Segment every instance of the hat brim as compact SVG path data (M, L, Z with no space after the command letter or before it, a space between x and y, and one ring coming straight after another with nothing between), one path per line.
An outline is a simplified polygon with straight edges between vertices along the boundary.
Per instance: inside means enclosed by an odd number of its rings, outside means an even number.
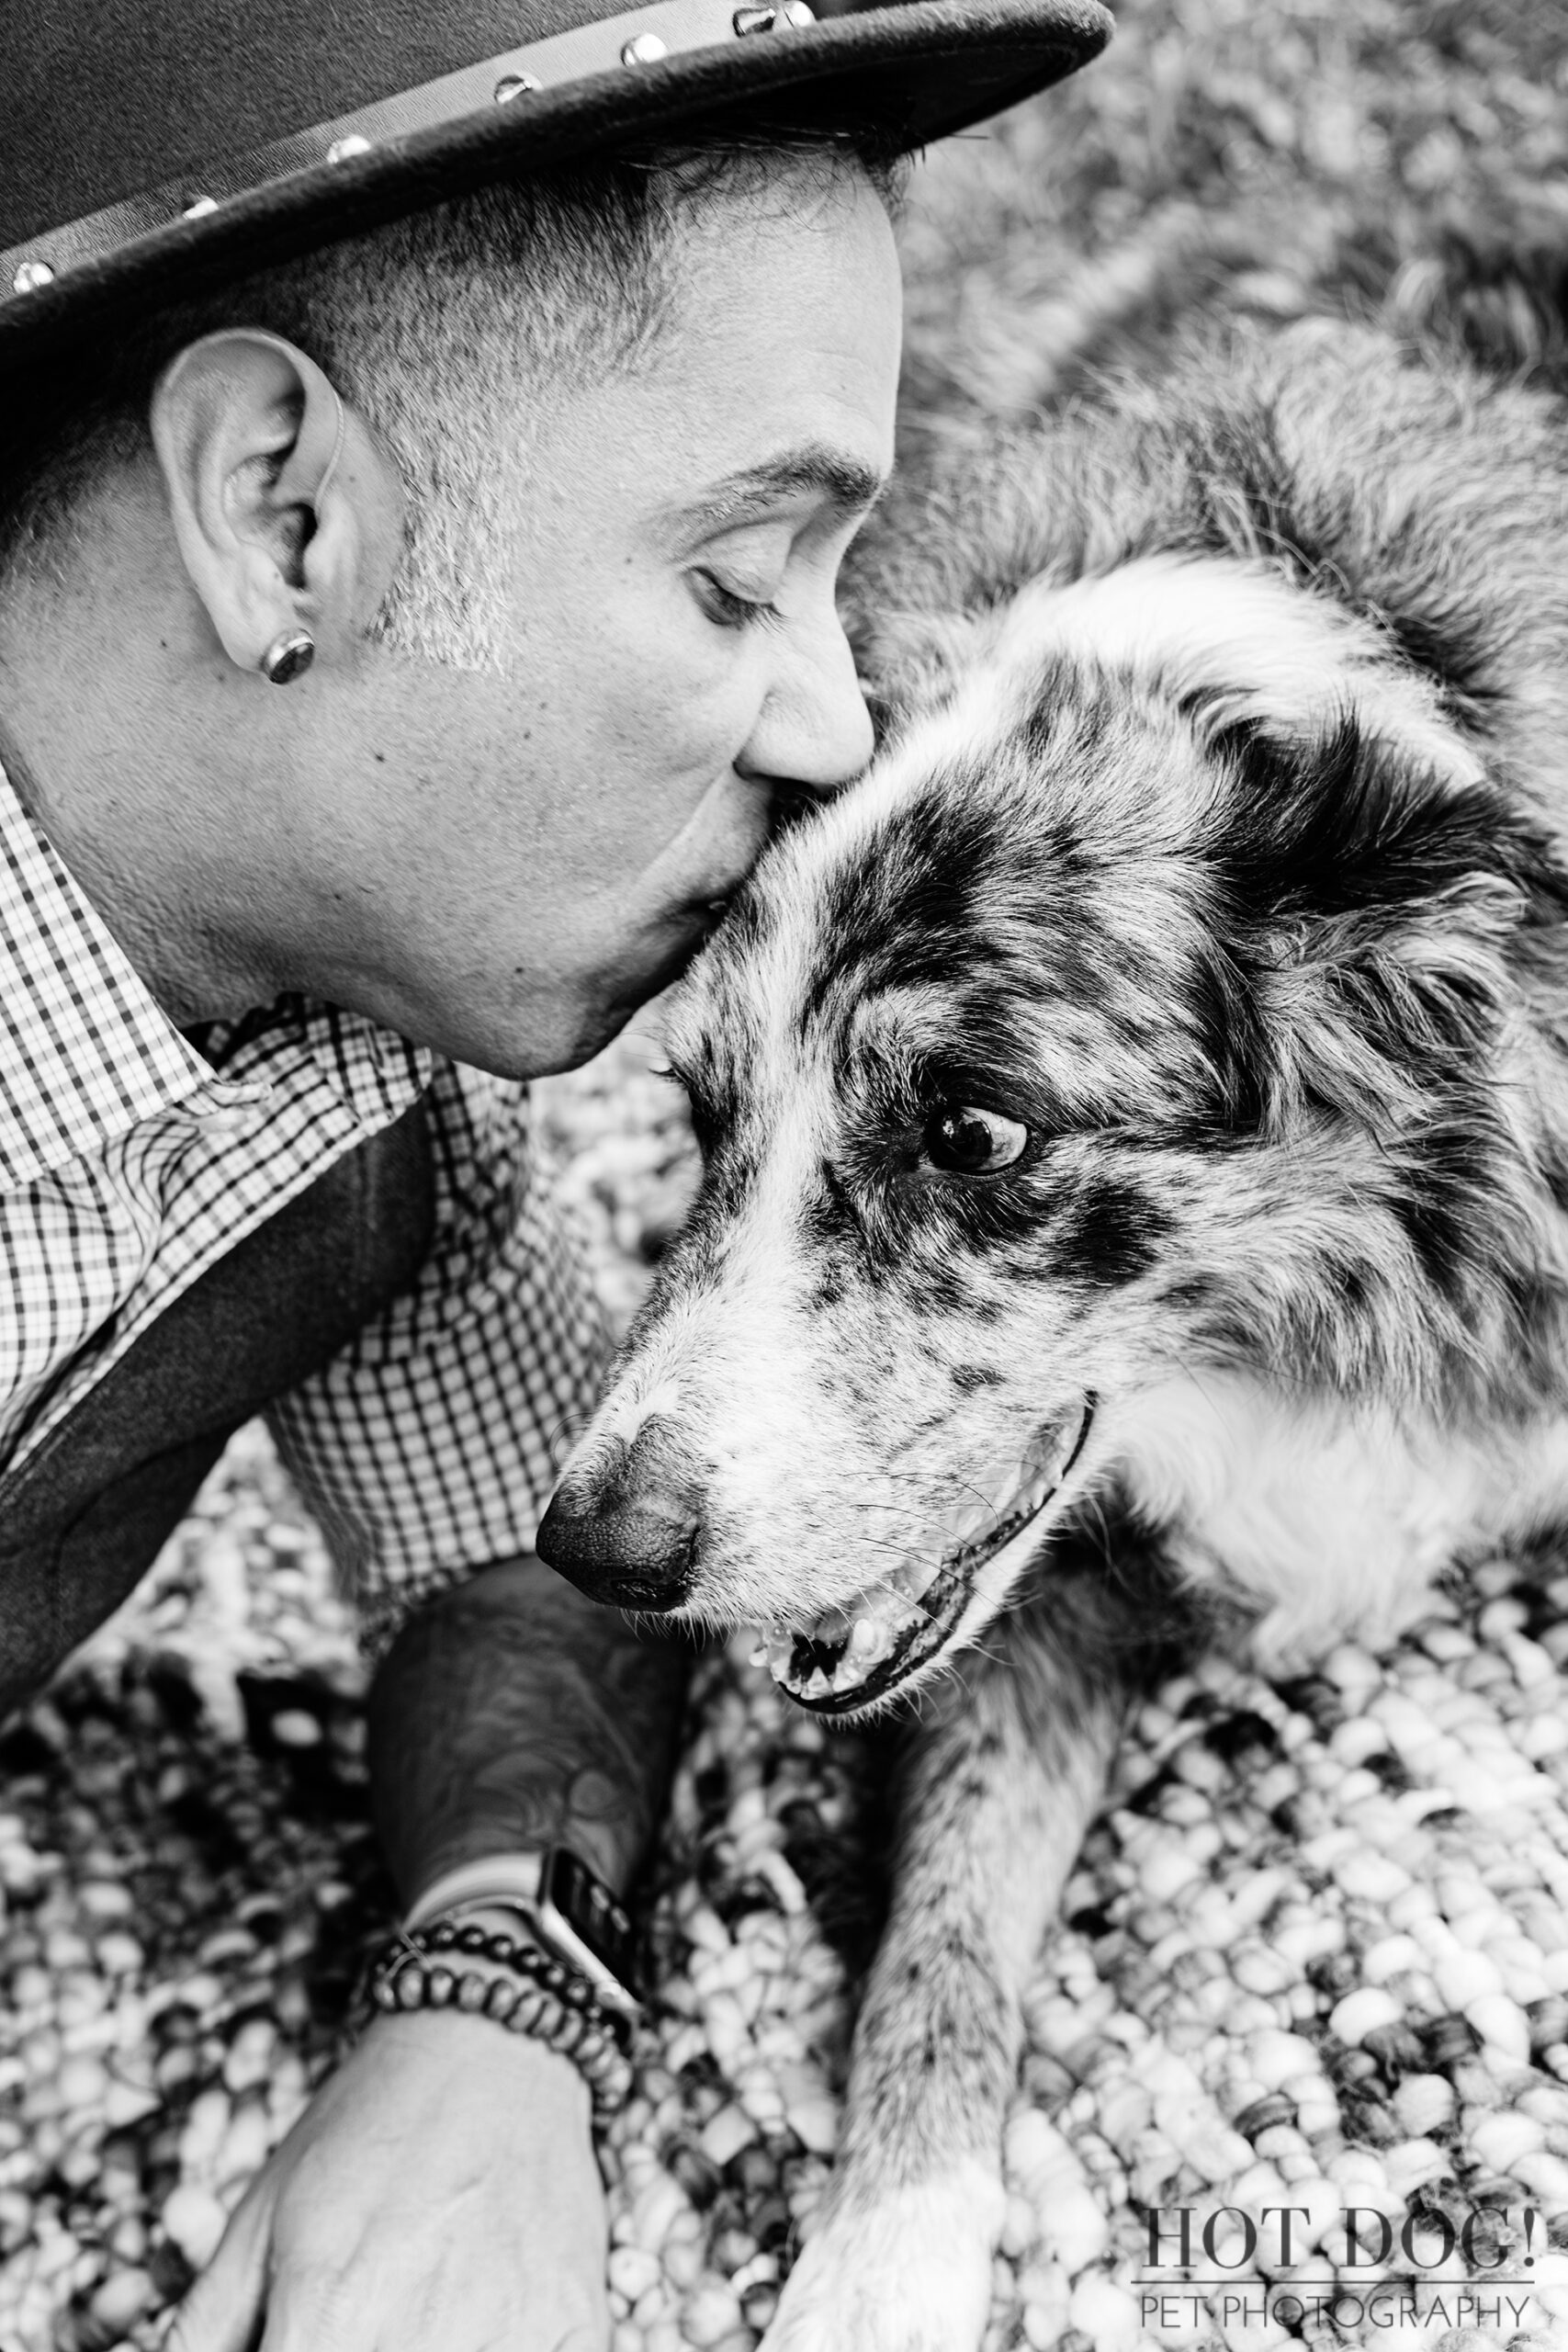
M532 95L525 108L500 107L375 144L367 153L265 181L197 218L180 218L60 271L53 281L0 302L0 374L34 362L183 295L200 292L501 178L696 130L758 119L806 130L852 125L877 129L894 152L911 152L1035 95L1099 54L1111 32L1111 18L1094 0L902 0L770 37L699 49L628 73L596 73Z

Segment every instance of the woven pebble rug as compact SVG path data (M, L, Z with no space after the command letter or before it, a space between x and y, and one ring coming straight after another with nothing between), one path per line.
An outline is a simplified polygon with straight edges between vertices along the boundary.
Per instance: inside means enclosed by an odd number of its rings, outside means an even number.
M1568 1579L1547 1563L1494 1562L1447 1595L1391 1657L1342 1648L1310 1679L1275 1687L1221 1668L1166 1687L1137 1719L1027 2000L1028 2047L1005 2137L1009 2202L986 2350L1284 2345L1568 2346ZM211 2251L228 2211L322 2073L361 1955L389 1917L366 1816L360 1667L323 1552L256 1430L239 1438L142 1592L0 1742L0 2346L7 2352L85 2352L158 2342L163 2313ZM689 1741L650 1886L657 1992L634 2097L602 2149L612 2204L615 2352L750 2352L819 2204L832 2161L856 1976L875 1935L888 1762L885 1742L823 1732L744 1662L745 1641L702 1662ZM674 1098L639 1035L545 1098L615 1315L624 1320L689 1192L691 1150Z

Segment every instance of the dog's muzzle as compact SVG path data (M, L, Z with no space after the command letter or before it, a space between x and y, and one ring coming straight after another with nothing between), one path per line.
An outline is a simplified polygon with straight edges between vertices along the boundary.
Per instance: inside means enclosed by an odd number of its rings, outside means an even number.
M670 1611L685 1600L702 1544L703 1522L699 1495L673 1461L655 1421L646 1422L629 1447L619 1440L563 1477L538 1528L535 1545L538 1555L596 1601L635 1609Z

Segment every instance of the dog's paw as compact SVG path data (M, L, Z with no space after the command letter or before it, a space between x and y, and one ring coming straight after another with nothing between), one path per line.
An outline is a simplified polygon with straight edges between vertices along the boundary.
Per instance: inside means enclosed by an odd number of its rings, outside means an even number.
M807 2243L784 2289L778 2309L758 2352L976 2352L983 2335L991 2296L991 2248L999 2221L1000 2192L995 2178L976 2165L938 2182L882 2192L874 2202L833 2209Z

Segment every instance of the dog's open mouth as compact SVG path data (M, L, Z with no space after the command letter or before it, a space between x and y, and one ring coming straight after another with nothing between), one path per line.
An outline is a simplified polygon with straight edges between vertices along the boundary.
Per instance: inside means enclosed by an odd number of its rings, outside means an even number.
M887 1696L950 1641L972 1597L976 1575L1043 1510L1083 1451L1093 1418L1092 1397L1049 1427L1031 1448L1016 1484L1003 1503L985 1515L989 1523L939 1560L908 1561L884 1580L802 1629L789 1628L762 1635L751 1662L766 1665L788 1697L819 1715L852 1712Z

